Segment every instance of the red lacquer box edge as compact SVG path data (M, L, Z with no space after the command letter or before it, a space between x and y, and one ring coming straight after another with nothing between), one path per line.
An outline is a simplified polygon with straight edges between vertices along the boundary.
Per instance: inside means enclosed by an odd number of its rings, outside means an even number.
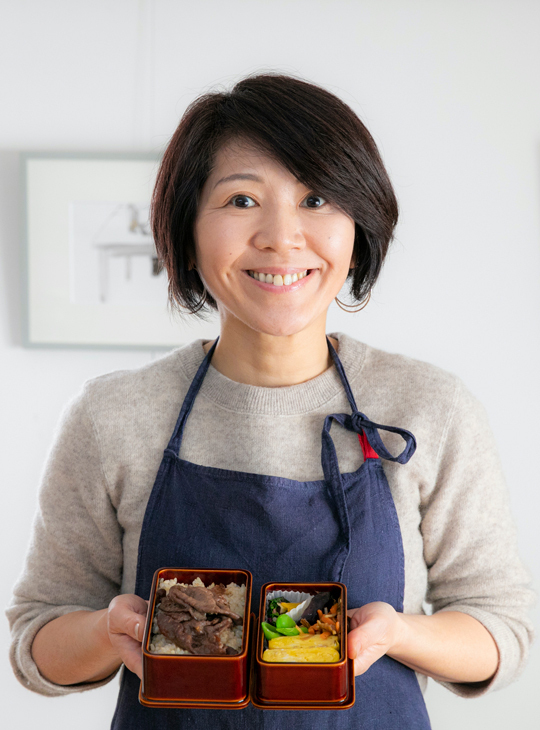
M347 702L350 696L349 679L349 666L346 633L347 590L345 584L337 582L291 582L273 581L263 585L261 589L258 628L256 643L254 650L257 694L259 702L286 704L308 703L312 705L339 705ZM267 595L272 592L284 592L292 590L307 593L330 591L335 599L341 598L341 611L340 620L345 640L340 641L340 661L329 663L271 663L263 660L264 638L260 623L265 620L265 615Z
M252 574L248 571L234 569L228 570L185 568L160 568L154 573L144 634L142 643L143 671L140 692L140 702L147 706L177 706L179 702L202 704L210 703L238 707L249 702L250 635L252 622L251 607ZM178 582L190 584L198 576L206 586L212 583L236 583L246 586L246 599L244 611L244 629L241 653L234 655L177 655L155 654L149 651L157 588L160 578L167 580L175 577Z

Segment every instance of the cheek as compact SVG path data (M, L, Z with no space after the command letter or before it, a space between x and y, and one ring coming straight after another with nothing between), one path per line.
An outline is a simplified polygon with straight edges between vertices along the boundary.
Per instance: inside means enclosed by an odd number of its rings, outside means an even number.
M341 262L348 268L354 247L355 229L355 222L344 216L336 216L332 215L327 217L322 216L317 222L317 226L311 232L314 237L322 247L321 254L326 256L334 268L341 268Z
M209 279L219 278L221 273L225 273L227 269L236 259L243 249L243 239L241 233L236 225L220 220L205 221L196 228L196 250L199 267Z
M201 246L207 243L212 246L234 241L242 240L249 235L248 230L248 221L243 221L239 218L236 220L234 216L226 215L215 215L209 217L201 222L197 228Z
M330 225L318 233L318 238L320 242L320 254L335 271L349 270L350 263L354 248L354 227Z

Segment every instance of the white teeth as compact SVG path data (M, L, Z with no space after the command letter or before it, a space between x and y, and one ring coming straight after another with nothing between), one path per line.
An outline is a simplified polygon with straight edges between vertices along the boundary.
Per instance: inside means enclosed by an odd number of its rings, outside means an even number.
M308 270L306 270L297 274L276 275L274 276L260 272L256 272L249 270L248 272L250 276L262 282L272 284L275 286L289 285L304 278L308 274Z

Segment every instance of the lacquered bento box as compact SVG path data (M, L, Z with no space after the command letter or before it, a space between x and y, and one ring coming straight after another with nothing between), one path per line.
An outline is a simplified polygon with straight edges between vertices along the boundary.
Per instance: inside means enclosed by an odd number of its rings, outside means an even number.
M251 607L252 575L247 571L238 571L162 568L154 574L142 647L143 661L143 676L140 695L141 702L148 706L177 706L178 701L190 704L209 703L213 705L226 703L232 707L245 706L249 701L249 689L250 633L252 624ZM246 585L246 602L244 613L242 646L240 653L233 655L191 655L157 654L150 651L151 636L156 603L156 596L160 580L170 580L175 578L180 583L190 584L198 577L206 587L213 583Z
M353 663L348 657L345 630L340 641L339 660L331 663L272 663L263 660L263 652L267 643L260 624L265 620L267 597L276 591L298 591L312 595L327 590L334 599L341 598L341 626L346 627L347 594L345 585L340 583L306 583L274 582L265 584L261 590L258 618L251 611L252 574L248 571L172 568L163 568L156 571L153 580L142 647L143 659L143 676L139 693L139 702L148 707L225 709L242 709L250 703L262 709L310 710L317 709L347 709L355 703ZM246 587L242 645L238 653L231 655L185 655L152 653L150 647L160 579L168 580L175 579L179 583L190 584L198 577L207 588L213 583L226 585L233 583Z
M256 701L263 707L267 703L301 703L332 704L339 705L347 702L349 695L349 665L346 640L340 641L340 654L339 661L330 663L271 663L263 660L265 642L261 624L265 616L268 595L293 591L308 594L318 592L329 592L335 600L342 599L339 619L342 627L346 627L347 594L345 585L340 583L302 583L272 582L264 585L261 590L260 608L256 644L254 648Z

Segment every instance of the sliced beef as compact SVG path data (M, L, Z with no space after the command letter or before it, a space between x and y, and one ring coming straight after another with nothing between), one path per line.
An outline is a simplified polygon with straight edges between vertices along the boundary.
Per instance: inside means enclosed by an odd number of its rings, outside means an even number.
M192 618L199 620L204 620L206 616L205 612L199 610L184 599L183 587L178 585L173 585L170 589L168 595L161 600L160 607L162 611L170 614L187 612Z
M220 621L216 624L212 622L212 624L204 626L203 632L202 636L195 636L193 641L194 653L205 654L217 653L222 654L227 653L227 648L222 641L222 633L232 626L232 620L227 617Z
M222 639L223 632L234 624L242 624L243 618L231 610L226 594L226 587L220 584L209 588L194 586L182 586L177 584L172 586L166 596L162 597L156 611L157 624L161 634L181 648L194 654L233 654L238 652L224 645Z
M178 646L188 651L191 651L191 632L189 628L186 632L186 625L190 621L183 621L178 619L178 614L168 614L158 610L156 615L158 627L161 634Z
M219 608L218 613L230 617L235 625L241 625L243 622L243 617L235 613L231 609L227 596L225 595L226 591L226 586L219 584L210 589L209 589L214 595L216 604Z
M191 606L208 614L216 614L230 617L235 624L242 624L242 617L231 611L227 596L204 587L192 586L188 586L182 590L184 594L183 600Z
M158 610L157 615L157 621L160 632L168 639L181 648L195 654L227 654L227 649L221 639L222 632L231 626L233 621L229 618L225 618L217 623L204 620L200 621L193 619L185 621L178 620L178 614L168 614Z
M168 596L161 601L161 609L169 613L184 611L189 611L194 618L200 620L206 618L206 614L212 614L225 616L231 618L236 625L242 624L243 618L231 610L227 597L221 589L216 586L212 589L196 586L187 586L173 585L169 591Z
M223 584L215 584L214 586L208 589L209 590L217 597L226 595L226 586Z
M178 610L172 611L168 611L166 606L163 610L160 605L159 609L161 613L168 615L176 621L179 622L191 620L195 617L188 611ZM198 618L195 620L204 620L204 614L202 618Z

